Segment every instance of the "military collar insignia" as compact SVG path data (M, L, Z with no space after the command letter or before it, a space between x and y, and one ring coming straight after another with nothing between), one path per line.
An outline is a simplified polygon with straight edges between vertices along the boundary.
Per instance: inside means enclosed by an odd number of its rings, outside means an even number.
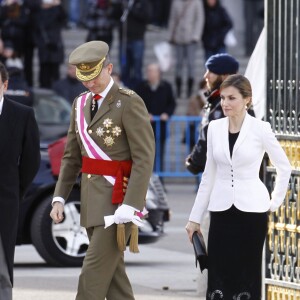
M121 100L118 100L116 104L116 107L119 108L121 107Z

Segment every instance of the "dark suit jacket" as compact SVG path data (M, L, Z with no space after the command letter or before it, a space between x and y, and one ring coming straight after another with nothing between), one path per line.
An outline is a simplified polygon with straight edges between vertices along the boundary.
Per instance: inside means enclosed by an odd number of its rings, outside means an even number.
M1 139L0 148L0 164L1 168L0 177L0 232L12 283L13 281L13 267L14 249L16 240L19 208L19 202L23 197L27 188L33 179L38 169L40 161L39 134L37 126L32 108L30 108L5 98L4 97L3 108L0 117L0 134Z

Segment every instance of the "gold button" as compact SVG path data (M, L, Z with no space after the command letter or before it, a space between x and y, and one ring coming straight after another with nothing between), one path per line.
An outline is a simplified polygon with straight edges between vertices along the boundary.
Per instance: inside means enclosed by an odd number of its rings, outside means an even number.
M87 178L91 178L91 174L89 174L88 173Z
M91 128L89 131L88 129L88 133L91 134L92 132Z

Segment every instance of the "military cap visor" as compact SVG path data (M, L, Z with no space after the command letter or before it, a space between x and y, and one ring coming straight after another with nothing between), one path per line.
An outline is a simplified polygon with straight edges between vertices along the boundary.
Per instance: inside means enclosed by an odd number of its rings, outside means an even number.
M108 45L104 42L100 41L92 41L83 44L71 52L69 59L69 63L76 66L76 77L81 81L88 81L93 79L97 77L101 73L105 59L108 53L109 49Z

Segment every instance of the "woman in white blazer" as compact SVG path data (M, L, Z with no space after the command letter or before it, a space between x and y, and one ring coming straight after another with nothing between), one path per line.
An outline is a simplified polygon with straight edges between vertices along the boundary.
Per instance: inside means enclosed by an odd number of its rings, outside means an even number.
M204 213L209 210L211 219L208 241L208 255L209 259L207 299L242 299L261 299L261 276L262 250L267 231L267 212L276 210L284 200L291 172L291 167L287 157L272 131L270 124L250 116L247 111L251 104L251 86L247 78L241 75L231 75L221 84L221 103L225 118L213 121L209 124L208 133L207 160L206 165L195 201L186 227L190 240L194 231L200 232L200 226L203 220ZM274 189L270 197L269 192L259 177L259 170L265 151L276 169L277 175Z

